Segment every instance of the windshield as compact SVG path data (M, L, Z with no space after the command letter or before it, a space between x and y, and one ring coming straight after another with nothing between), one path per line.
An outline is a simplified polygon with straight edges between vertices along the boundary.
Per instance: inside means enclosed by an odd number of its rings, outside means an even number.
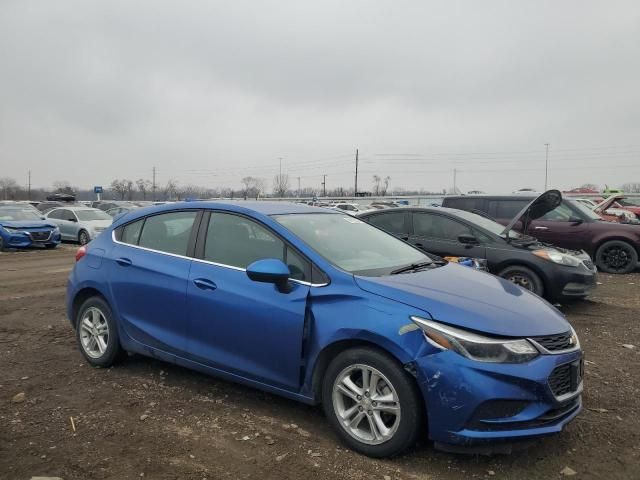
M417 263L432 263L428 256L398 239L352 216L337 214L290 214L273 216L276 220L330 262L345 271L360 275L377 276L386 275L397 268Z
M88 209L86 210L76 210L75 213L80 221L90 221L103 220L107 220L111 221L113 219L106 212L96 209Z
M36 213L32 210L27 208L14 208L0 207L0 220L11 221L30 221L34 220L41 221L41 217Z
M617 201L620 205L628 207L630 206L632 207L636 207L640 206L640 198L635 198L625 197L617 200Z
M601 217L592 210L579 201L574 200L570 199L572 200L567 200L573 208L579 211L583 215L587 218L593 220L601 220Z

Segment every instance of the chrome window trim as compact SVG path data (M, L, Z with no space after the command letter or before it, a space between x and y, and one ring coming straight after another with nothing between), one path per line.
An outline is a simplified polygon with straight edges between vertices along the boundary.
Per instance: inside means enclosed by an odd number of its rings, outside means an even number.
M211 265L239 271L246 272L246 269L230 265L223 264L187 256L165 252L123 242L116 239L115 230L113 228L111 237L113 242L117 244L150 252L174 257ZM328 285L330 283L315 284L308 282L290 278L289 281L311 287L323 287Z

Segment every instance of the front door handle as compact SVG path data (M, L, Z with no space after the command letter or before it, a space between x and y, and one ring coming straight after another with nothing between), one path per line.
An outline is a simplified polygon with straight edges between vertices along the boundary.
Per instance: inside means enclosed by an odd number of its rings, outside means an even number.
M122 258L117 258L116 261L119 265L124 266L130 266L132 265L132 261L131 260L127 258L121 257Z
M548 229L548 227L541 226L538 226L534 227L534 230L541 231L547 231Z
M213 282L207 279L199 278L198 279L194 279L193 282L197 287L203 290L215 290L218 286Z
M423 244L421 243L414 243L415 246L421 248L423 247Z

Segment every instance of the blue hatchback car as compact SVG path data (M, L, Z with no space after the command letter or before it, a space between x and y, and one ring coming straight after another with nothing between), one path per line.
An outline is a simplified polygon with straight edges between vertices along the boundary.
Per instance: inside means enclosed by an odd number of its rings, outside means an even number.
M23 207L18 204L14 206L0 206L0 251L6 248L26 248L36 246L43 246L47 248L54 248L61 243L60 231L56 225L50 222L45 220L30 208Z
M350 215L297 204L260 202L194 202L139 209L120 218L102 235L79 251L68 283L67 308L81 352L92 366L110 366L124 351L143 354L311 404L322 403L328 421L351 448L374 457L393 456L412 444L423 431L441 448L502 443L558 432L581 411L582 353L575 332L562 314L542 299L505 280L452 263L433 260L419 250Z

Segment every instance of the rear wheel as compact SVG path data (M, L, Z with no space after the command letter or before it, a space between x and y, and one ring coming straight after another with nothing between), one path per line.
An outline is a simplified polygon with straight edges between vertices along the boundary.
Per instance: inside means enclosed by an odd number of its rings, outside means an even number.
M617 274L624 274L632 272L636 267L638 263L638 254L631 244L624 241L612 240L605 243L598 248L595 258L597 267L603 272Z
M0 235L0 252L4 251L4 240Z
M510 266L499 272L498 276L499 276L534 293L539 296L542 296L544 292L544 286L542 281L540 278L535 272L528 268L520 265L516 265L514 266Z
M78 237L78 242L79 240L80 245L85 245L89 243L90 242L90 238L88 232L84 230L81 230Z
M81 351L85 358L91 365L99 367L108 367L114 364L123 354L119 341L118 331L110 307L102 297L94 296L85 301L80 308L76 320L76 339Z
M351 448L366 455L374 457L386 457L396 455L415 443L423 424L423 416L424 406L414 381L394 358L376 349L365 347L347 350L341 353L331 362L324 376L322 394L324 411L329 421L346 444Z

